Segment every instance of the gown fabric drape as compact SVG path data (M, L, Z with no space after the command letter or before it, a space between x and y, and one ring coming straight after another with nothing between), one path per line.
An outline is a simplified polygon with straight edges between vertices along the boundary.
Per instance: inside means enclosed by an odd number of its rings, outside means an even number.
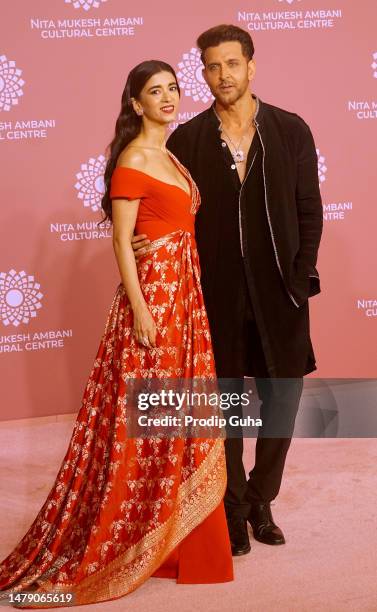
M227 582L233 579L232 559L222 499L227 485L223 438L131 438L127 436L127 380L131 378L214 378L215 369L208 323L200 283L200 270L194 235L194 218L200 204L199 192L187 171L171 153L171 158L190 185L190 196L182 189L130 168L116 167L111 184L111 198L140 199L135 232L148 234L152 241L137 265L141 289L157 326L157 346L149 350L136 342L133 332L133 313L123 285L118 286L75 424L69 446L49 495L30 528L13 551L0 565L0 595L3 599L11 592L34 590L39 593L52 592L74 592L76 604L88 604L120 597L134 590L150 576L174 577L181 583ZM34 604L22 607L42 607Z

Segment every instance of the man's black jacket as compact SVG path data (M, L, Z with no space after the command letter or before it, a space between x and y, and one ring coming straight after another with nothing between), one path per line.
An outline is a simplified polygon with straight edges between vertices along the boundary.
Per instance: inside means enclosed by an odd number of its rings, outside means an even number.
M276 262L288 293L297 307L309 297L320 292L319 276L316 267L318 249L322 232L323 214L318 176L318 161L314 141L309 127L299 116L258 100L259 106L254 122L264 151L265 206ZM215 172L214 181L219 185L222 179L216 172L216 163L221 155L220 140L217 133L212 128L214 123L219 124L212 107L176 129L168 140L168 147L189 170L197 184L201 193L203 204L197 219L196 230L202 267L212 259L210 239L214 219L216 215L216 190L211 190L211 174ZM240 204L242 251L247 253L248 200L247 179L241 191Z
M237 196L238 204L240 243L249 289L271 376L299 376L314 369L314 357L310 340L307 298L320 292L319 276L316 269L317 255L322 231L323 215L319 186L317 153L311 132L308 126L299 116L258 100L257 111L254 119L256 130L255 138L259 138L263 153L263 171L264 218L256 216L252 206L253 196L250 179L246 178ZM210 324L216 307L216 298L211 294L218 250L229 245L219 245L217 228L219 207L223 198L234 197L234 190L230 192L231 177L226 174L232 171L225 166L219 131L219 121L213 109L209 108L175 130L169 138L167 146L188 169L200 189L202 204L196 218L196 236L202 273L202 285ZM259 249L258 232L261 225L268 236L268 254L263 240ZM260 271L260 261L265 261L265 267Z

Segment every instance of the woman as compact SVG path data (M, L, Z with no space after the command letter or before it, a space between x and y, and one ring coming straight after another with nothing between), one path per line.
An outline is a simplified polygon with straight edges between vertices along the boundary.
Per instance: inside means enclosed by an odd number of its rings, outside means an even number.
M209 329L199 279L199 265L194 236L194 219L200 203L199 193L188 172L165 147L166 128L177 115L179 89L174 70L162 61L147 61L135 67L128 77L105 174L106 191L102 203L105 217L113 221L113 244L122 282L118 287L75 425L69 447L51 492L30 529L15 549L0 565L0 588L7 593L23 590L74 592L76 604L86 604L117 598L135 589L150 576L176 577L178 582L191 583L225 582L233 579L231 553L222 500L226 483L223 439L145 438L127 437L127 388L131 379L156 378L213 378L215 373ZM147 233L152 240L144 255L136 262L131 244L135 226L137 233Z

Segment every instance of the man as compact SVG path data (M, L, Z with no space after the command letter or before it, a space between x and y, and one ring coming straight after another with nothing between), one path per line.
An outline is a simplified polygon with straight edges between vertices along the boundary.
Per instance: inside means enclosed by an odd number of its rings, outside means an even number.
M296 115L264 103L249 91L255 72L254 49L250 34L235 26L222 25L210 29L199 36L197 43L202 55L204 77L215 99L211 107L175 130L166 145L189 170L200 190L202 202L196 221L196 235L202 272L201 281L211 330L218 378L243 380L243 376L254 376L261 401L262 426L256 444L255 465L247 482L242 461L243 437L229 437L225 444L228 476L225 504L233 555L247 554L250 550L247 521L251 524L255 538L267 544L277 545L286 542L283 533L273 520L269 503L278 495L303 384L302 377L316 368L309 332L308 297L320 291L318 272L315 267L322 228L322 208L319 187L316 150L309 127ZM144 244L135 236L135 249Z

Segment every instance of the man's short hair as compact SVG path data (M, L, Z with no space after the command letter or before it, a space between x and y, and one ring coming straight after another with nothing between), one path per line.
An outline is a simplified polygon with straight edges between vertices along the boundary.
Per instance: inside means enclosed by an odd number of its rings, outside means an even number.
M211 28L201 34L197 40L197 45L201 52L201 59L204 65L204 58L206 49L210 47L215 47L224 42L229 42L236 41L240 43L242 48L242 52L248 61L252 60L254 53L254 45L250 34L246 31L234 25L229 25L223 24Z

